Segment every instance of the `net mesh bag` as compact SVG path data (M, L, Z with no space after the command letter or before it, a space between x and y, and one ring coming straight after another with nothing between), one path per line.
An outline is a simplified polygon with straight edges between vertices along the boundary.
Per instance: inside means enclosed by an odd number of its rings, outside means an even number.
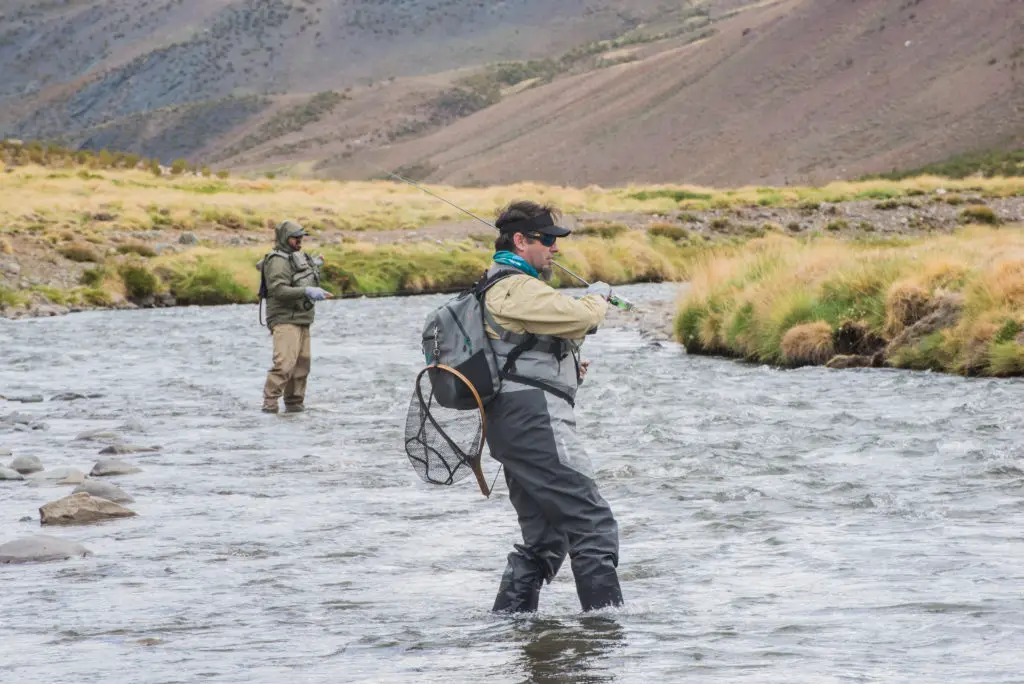
M444 407L439 401L434 386L449 388L456 382L472 387L460 374L444 366L429 366L418 374L408 411L405 432L406 454L417 473L427 484L452 485L475 473L479 482L483 481L479 463L484 441L483 405L471 410ZM486 496L486 484L480 484Z

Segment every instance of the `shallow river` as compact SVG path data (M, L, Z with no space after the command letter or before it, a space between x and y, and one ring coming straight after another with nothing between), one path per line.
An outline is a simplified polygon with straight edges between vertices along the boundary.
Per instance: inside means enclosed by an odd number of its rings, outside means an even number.
M111 479L135 497L138 517L82 527L40 529L38 506L71 492L69 486L0 482L0 543L42 531L82 542L94 556L48 564L0 566L0 682L78 682L1021 682L1024 673L1024 383L880 370L777 370L724 360L690 357L675 344L651 345L630 329L600 331L586 346L592 369L578 404L579 424L605 495L620 521L624 609L581 616L569 567L543 593L539 615L513 618L488 613L507 554L519 531L502 482L488 501L470 479L450 488L423 485L405 458L401 440L413 376L422 363L417 343L424 314L445 297L337 301L319 305L313 345L314 362L305 414L272 416L258 412L271 343L252 306L81 313L59 318L0 323L0 395L102 393L102 398L22 404L0 401L0 417L16 410L46 422L47 430L15 431L0 425L0 448L88 472L106 442L75 440L85 430L111 429L128 443L162 446L158 453L123 456L144 470ZM672 296L671 286L633 286L621 291L638 300Z

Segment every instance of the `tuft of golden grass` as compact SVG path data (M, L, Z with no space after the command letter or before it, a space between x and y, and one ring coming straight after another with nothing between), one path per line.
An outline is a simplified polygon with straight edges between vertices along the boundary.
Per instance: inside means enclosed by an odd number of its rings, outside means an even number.
M775 364L825 363L832 349L824 342L826 326L833 337L844 323L854 323L886 342L915 325L903 336L909 348L890 350L889 364L913 368L932 368L956 373L1000 375L1014 374L1024 327L1024 225L1000 227L969 226L949 236L919 238L887 246L872 246L829 239L802 240L770 234L731 254L708 254L692 268L691 289L682 301L676 323L677 337L694 353L722 353ZM928 330L914 324L953 300L960 301L946 327Z
M835 350L832 327L826 321L817 321L810 323L800 324L789 329L782 338L780 345L782 357L791 366L815 365L822 365L828 362L835 354Z
M927 288L912 280L897 281L888 287L885 298L886 321L883 332L889 337L894 337L900 333L906 328L916 323L929 313L932 303L932 299Z

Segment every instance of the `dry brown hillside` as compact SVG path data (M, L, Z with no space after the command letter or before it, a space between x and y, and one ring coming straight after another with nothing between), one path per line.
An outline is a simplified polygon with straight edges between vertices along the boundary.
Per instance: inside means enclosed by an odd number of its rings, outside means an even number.
M496 60L542 57L573 44L614 36L662 12L661 5L691 5L653 0L509 0L494 2L454 0L26 0L5 0L0 6L0 129L25 138L74 134L100 126L148 127L151 113L203 104L202 116L223 108L229 113L214 117L238 127L261 108L252 106L240 113L237 98L339 90L397 77L421 76ZM219 126L211 138L231 127Z
M818 182L929 162L963 151L998 144L1024 144L1024 3L1020 0L786 0L761 5L717 25L717 33L705 41L656 52L643 59L565 79L520 94L425 137L365 155L383 166L412 165L431 170L429 180L453 183L502 183L526 178L569 185L683 181L712 184ZM357 176L363 173L360 155L335 165L332 172Z
M811 183L932 162L979 147L1024 145L1024 0L506 0L499 2L416 0L5 0L0 9L0 136L53 139L72 146L115 149L240 171L272 170L327 177L368 178L383 168L404 170L418 178L461 184L504 183L527 179L574 185L682 181L717 185Z

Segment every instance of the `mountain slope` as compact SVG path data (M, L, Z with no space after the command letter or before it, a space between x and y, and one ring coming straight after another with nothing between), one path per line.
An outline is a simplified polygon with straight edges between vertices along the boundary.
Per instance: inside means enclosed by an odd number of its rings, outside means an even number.
M577 42L606 37L638 23L649 9L661 6L656 0L605 2L594 0L507 0L500 2L449 0L207 0L81 0L43 3L15 0L0 14L0 71L6 75L0 90L0 123L17 135L28 137L56 135L171 106L243 95L318 91L398 76L421 75L500 58L523 59L555 52L561 38Z
M576 185L682 181L712 184L819 182L923 164L982 147L1024 145L1024 0L597 0L468 2L445 0L6 0L0 20L0 135L57 139L75 146L116 149L249 171L273 169L341 178L368 178L383 168L408 170L419 178L458 184L503 183L527 179Z
M428 179L450 183L495 183L526 179L567 184L686 181L713 184L819 182L935 160L962 151L1014 140L1024 145L1024 4L1018 0L966 3L955 0L788 0L755 8L718 25L718 33L707 40L530 90L425 137L365 155L384 166L413 165L433 169ZM327 174L359 175L359 156L324 169Z

